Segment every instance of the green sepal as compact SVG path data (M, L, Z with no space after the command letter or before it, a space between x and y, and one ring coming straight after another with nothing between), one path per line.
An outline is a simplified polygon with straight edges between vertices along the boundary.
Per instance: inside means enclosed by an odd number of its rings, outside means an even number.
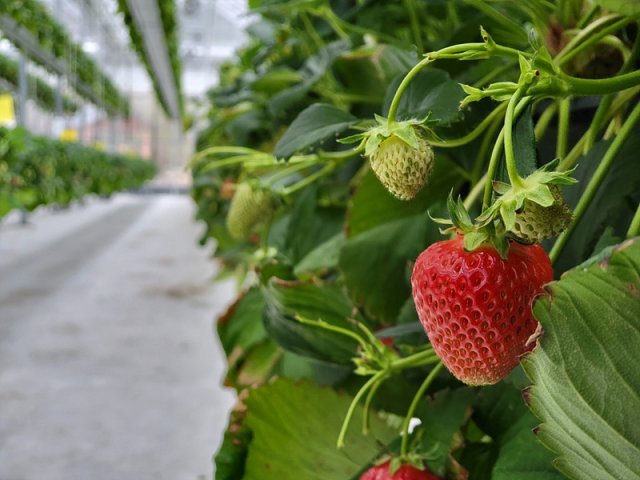
M570 176L575 169L562 172L553 171L559 163L559 159L555 159L525 178L520 185L514 187L501 182L493 181L493 187L500 197L477 218L481 226L487 225L496 218L499 213L506 230L511 230L515 225L517 211L523 207L525 201L531 201L543 207L549 207L555 202L548 185L571 185L578 182Z
M472 251L476 249L484 243L486 243L489 238L488 232L482 231L470 232L465 234L463 239L464 247L465 251Z
M359 133L353 135L337 139L337 142L343 144L350 144L358 142L361 142L367 136L366 133Z
M391 476L395 475L396 472L402 467L403 463L404 463L402 458L400 457L395 457L391 459L389 467Z
M353 143L359 141L361 142L357 149L360 150L364 147L364 154L368 157L372 156L383 141L393 136L395 136L403 141L413 148L418 150L419 146L418 128L433 136L435 134L426 126L430 115L422 119L412 119L400 122L396 121L389 123L388 119L379 115L375 114L376 125L372 126L365 132L338 139L339 143Z
M492 185L494 189L498 194L502 195L508 192L511 187L509 184L496 180L492 181Z
M463 232L467 232L473 230L473 223L469 214L464 206L464 205L459 195L456 203L453 199L453 192L451 191L447 200L447 205L452 224L457 227Z
M499 211L504 223L506 230L511 230L515 225L516 221L517 199L511 199L508 201L504 201L500 203Z
M527 200L534 202L544 207L550 207L554 202L554 198L550 191L548 186L544 184L539 185L527 193Z
M491 36L484 28L483 26L480 26L480 30L481 36L485 45L485 46L488 50L492 49L496 47L496 43Z

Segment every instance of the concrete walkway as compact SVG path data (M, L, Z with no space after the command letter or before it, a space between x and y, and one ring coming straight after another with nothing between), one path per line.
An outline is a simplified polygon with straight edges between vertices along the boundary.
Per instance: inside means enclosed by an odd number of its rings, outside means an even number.
M22 227L11 220L0 225L0 480L183 480L211 479L213 468L211 458L220 443L234 395L220 386L224 373L223 353L213 333L213 317L224 310L233 297L233 283L211 283L215 268L207 253L196 244L201 227L193 222L193 210L189 198L174 196L139 197L123 195L107 202L94 200L84 207L60 212L42 212L33 216L30 226Z

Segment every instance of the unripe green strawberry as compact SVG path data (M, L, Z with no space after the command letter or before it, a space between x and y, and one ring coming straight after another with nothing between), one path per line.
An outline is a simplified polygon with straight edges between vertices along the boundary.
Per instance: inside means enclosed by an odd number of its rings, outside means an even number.
M432 148L426 140L418 137L418 148L414 148L394 134L381 142L370 157L371 167L377 177L387 190L397 198L403 200L409 200L415 197L425 184L432 170L434 156Z
M247 183L243 183L238 186L232 199L227 218L227 228L232 237L239 239L246 239L253 230L260 225L268 221L273 211L273 200L271 194L267 191L258 189L254 189Z
M560 188L556 185L548 185L554 199L554 203L548 207L544 207L536 203L526 199L522 209L516 213L516 222L510 233L518 239L528 243L539 243L544 240L556 236L566 229L571 221L572 217L572 211L566 203L562 195Z

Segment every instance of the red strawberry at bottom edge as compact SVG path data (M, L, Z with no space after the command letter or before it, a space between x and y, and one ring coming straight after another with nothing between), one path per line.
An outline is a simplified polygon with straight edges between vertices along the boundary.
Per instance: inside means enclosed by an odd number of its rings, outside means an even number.
M532 315L532 304L536 296L543 292L543 286L553 279L553 270L547 253L538 245L523 245L512 241L507 259L502 259L495 249L486 246L467 253L464 249L462 236L455 239L434 243L421 253L414 266L412 277L413 296L419 317L434 348L447 368L460 380L471 385L483 385L496 383L509 373L518 363L521 356L534 347L526 342L536 330L538 323Z
M442 480L441 478L432 473L427 470L420 470L410 465L402 465L392 476L390 472L390 461L371 468L364 473L360 478L360 480Z

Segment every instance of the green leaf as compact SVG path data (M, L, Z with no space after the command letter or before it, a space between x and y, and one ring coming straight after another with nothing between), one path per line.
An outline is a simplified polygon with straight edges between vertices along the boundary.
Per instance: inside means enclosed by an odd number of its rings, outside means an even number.
M304 65L299 71L300 75L303 80L301 83L281 91L269 99L267 106L269 112L272 116L276 117L280 116L289 109L302 101L311 89L325 74L331 67L334 61L343 53L349 49L350 45L348 41L337 41L328 45L306 60Z
M338 265L339 253L345 242L345 237L344 232L339 232L317 247L306 255L294 268L294 272L297 276L304 272L314 272L333 268Z
M288 282L272 279L264 290L267 306L264 316L265 326L270 336L284 349L300 355L336 363L348 364L356 352L356 342L350 337L314 326L303 324L295 319L296 314L311 320L322 320L330 324L349 330L354 330L353 326L348 320L352 315L353 306L340 287L332 285L320 285L297 282Z
M355 303L364 305L368 313L385 323L396 323L399 311L411 293L408 280L410 273L410 264L424 248L440 237L436 227L424 213L380 225L348 239L340 255L339 266L345 277L345 283Z
M482 389L478 397L478 403L474 418L480 427L487 433L492 436L498 449L496 460L491 475L492 480L559 480L563 478L552 466L553 454L544 448L533 433L533 429L537 423L536 418L527 410L519 390L504 382L497 385Z
M462 388L454 391L447 390L437 393L434 398L423 401L416 412L422 423L418 432L422 431L420 444L422 452L429 452L428 466L435 473L443 476L454 435L466 420L470 405L473 399L473 394L470 389Z
M535 141L535 134L532 116L532 110L529 106L520 116L515 123L513 135L513 145L517 168L520 175L524 178L537 170L537 155Z
M253 438L250 444L243 480L346 480L356 475L363 466L375 460L383 446L391 441L398 434L375 415L371 416L371 433L364 437L355 425L350 429L346 439L346 446L339 451L336 447L336 441L342 421L351 400L349 396L337 393L333 390L302 383L295 384L285 379L280 379L271 384L252 391L246 403L248 410L244 423L252 432ZM356 410L354 418L361 418L363 409L359 406Z
M399 119L416 118L423 118L430 113L429 122L437 125L447 125L458 119L461 114L458 106L464 97L464 92L458 83L452 80L446 71L435 68L429 68L418 73L414 78L400 100L397 115ZM388 87L383 113L387 117L389 109L394 94L402 79L401 75Z
M230 416L229 425L224 435L223 442L215 457L216 470L215 475L215 480L235 480L243 478L248 448L248 445L251 439L251 432L247 427L243 425L243 417L241 413L237 411L232 411Z
M632 15L640 13L640 0L594 0L594 3L606 9L625 15Z
M301 112L291 124L285 133L276 145L274 154L278 159L283 158L287 159L296 153L301 152L344 130L358 121L356 117L332 105L319 103L312 105Z
M523 360L523 365L533 384L530 393L531 409L542 422L538 434L541 441L559 456L553 463L561 472L575 480L640 479L640 429L636 420L640 407L640 373L637 367L637 354L640 338L640 241L636 240L621 244L608 260L603 260L585 269L575 269L565 274L561 280L549 285L550 295L539 299L534 306L534 314L545 330L536 350Z
M492 480L561 480L566 478L555 470L551 463L553 456L541 446L529 426L520 421L521 429L507 442L501 448L492 472Z
M286 227L276 247L294 264L299 262L314 249L342 231L344 216L344 209L335 207L325 207L318 204L318 188L314 185L305 189L296 199L290 210Z
M226 354L230 356L235 349L234 356L239 356L252 345L261 341L267 336L261 319L265 304L262 293L259 288L252 288L237 301L227 313L219 319L217 328L219 337Z

